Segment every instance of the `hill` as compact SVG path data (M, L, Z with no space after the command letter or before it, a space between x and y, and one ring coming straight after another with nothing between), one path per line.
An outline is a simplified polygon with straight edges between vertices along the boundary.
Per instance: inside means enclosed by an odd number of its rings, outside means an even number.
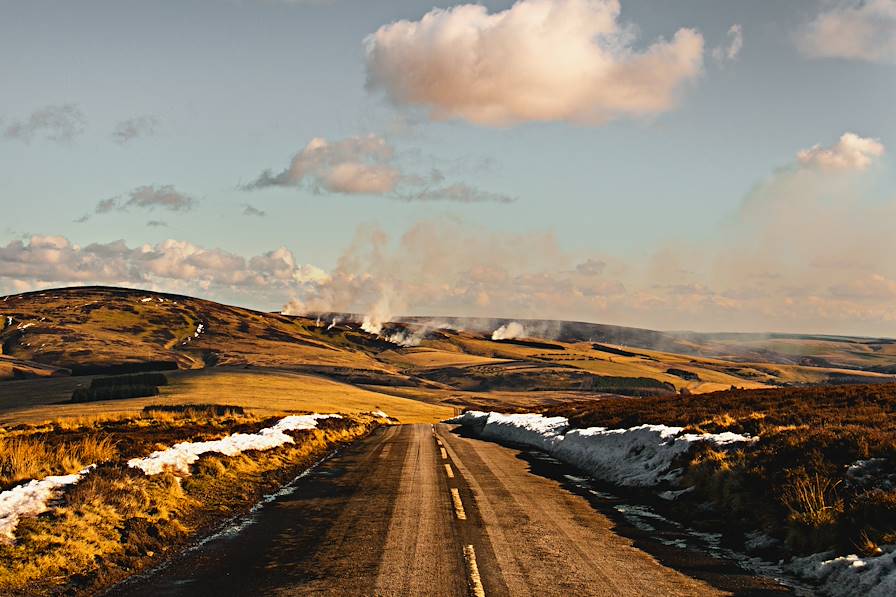
M421 318L410 318L388 325L381 336L366 333L355 323L336 314L323 320L261 312L180 295L107 287L75 287L27 293L0 298L0 379L72 378L60 387L77 387L85 376L165 370L195 371L231 368L310 375L401 398L451 406L548 404L597 395L655 396L679 392L700 393L725 389L818 384L893 382L893 376L877 372L896 369L896 346L890 340L817 336L771 336L671 333L574 322L522 322L527 330L544 330L550 341L538 338L490 339L496 322L453 321L458 330L435 326Z

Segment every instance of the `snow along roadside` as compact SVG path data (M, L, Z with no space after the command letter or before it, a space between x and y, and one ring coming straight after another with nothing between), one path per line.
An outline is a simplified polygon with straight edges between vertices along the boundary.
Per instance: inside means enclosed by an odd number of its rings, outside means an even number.
M128 466L141 469L147 476L159 474L168 470L186 475L190 475L190 466L197 461L202 454L211 453L218 453L228 456L233 456L249 450L269 450L295 441L287 431L309 430L315 429L319 420L330 418L342 418L337 414L314 414L310 415L293 415L285 417L272 427L266 428L251 434L235 433L217 440L198 442L181 442L169 448L154 452L146 457L129 459Z
M128 465L142 470L147 476L170 470L189 476L189 466L197 461L200 455L211 452L232 456L251 450L269 450L295 441L287 432L292 431L316 429L318 420L330 418L342 418L337 414L288 415L273 426L252 434L234 433L218 440L202 442L181 442L167 449L154 452L147 457L129 459ZM50 502L59 498L65 489L76 484L96 466L92 465L75 474L58 476L49 476L39 480L33 480L0 493L0 543L15 541L15 530L22 518L36 516L48 510Z
M680 471L671 467L675 459L689 450L694 443L705 442L718 447L730 447L753 442L757 438L728 432L717 434L684 433L684 428L661 425L643 425L626 429L609 429L601 427L570 429L568 420L563 417L547 417L537 414L504 414L492 412L470 411L445 422L471 426L484 438L506 441L539 449L586 472L595 478L620 485L649 487L679 479Z
M22 518L36 516L48 510L48 505L51 501L59 498L64 488L75 484L96 465L92 465L77 473L63 476L49 476L39 480L33 480L0 493L0 543L12 543L15 539L14 532Z
M882 547L886 551L882 555L871 557L861 557L854 554L835 558L832 551L793 559L788 567L793 573L805 579L813 581L820 585L822 594L834 597L850 597L860 595L871 597L888 597L896 595L896 544Z
M707 442L722 448L749 444L758 438L727 432L719 434L685 434L683 428L660 425L643 425L626 429L610 429L599 427L570 430L568 420L562 417L544 417L538 414L506 414L469 411L445 422L472 427L482 438L506 441L542 450L598 479L625 486L651 487L678 480L682 471L671 468L675 458L684 453L696 442ZM882 555L862 558L856 555L836 557L831 551L794 559L785 567L794 575L818 584L819 593L831 597L851 597L859 594L874 597L888 597L896 594L896 545L888 545ZM660 492L660 497L674 498L688 490Z

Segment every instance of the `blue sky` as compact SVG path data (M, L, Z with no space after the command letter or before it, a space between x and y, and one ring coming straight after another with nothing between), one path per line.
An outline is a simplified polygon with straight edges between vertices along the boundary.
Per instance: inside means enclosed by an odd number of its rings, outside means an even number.
M806 49L809 29L826 14L846 24L865 16L860 5L810 0L788 2L695 0L666 3L624 0L618 26L636 26L638 35L625 37L626 52L635 54L687 27L702 37L699 72L681 77L669 103L646 114L621 113L598 123L564 117L518 118L509 123L483 123L464 116L432 117L429 104L390 100L388 82L372 89L365 85L372 70L363 39L397 20L418 21L434 7L431 1L302 1L0 2L0 76L4 82L0 118L0 168L4 213L0 246L19 241L27 251L31 236L64 237L73 247L122 240L131 248L172 239L247 259L285 246L296 262L357 279L363 272L378 279L374 289L326 306L364 310L381 301L384 286L399 296L395 310L502 316L556 316L666 327L764 329L791 327L811 331L896 333L886 294L847 309L840 305L795 320L785 299L832 298L832 288L878 276L889 282L896 274L877 261L859 272L800 276L801 293L777 286L761 304L740 305L734 317L719 298L735 294L731 281L717 279L722 255L739 249L725 244L732 225L742 231L741 206L752 189L798 165L797 152L816 146L833 147L847 131L889 147L896 135L892 108L896 86L896 57L836 48L832 41ZM400 238L417 225L461 221L462 235L493 236L496 243L524 242L521 235L550 235L559 260L538 271L553 276L591 258L607 264L600 287L623 286L629 295L657 287L650 265L671 250L720 256L688 279L713 309L678 306L625 310L632 297L602 298L591 280L582 305L532 298L526 264L494 264L518 290L513 296L477 303L473 289L448 304L398 287L410 286ZM342 192L319 176L254 190L242 189L266 170L282 172L314 137L333 142L367 136L383 139L393 153L385 165L406 180L427 178L434 168L446 182L407 182L408 193L455 183L476 196L513 198L513 202L402 201L395 192ZM194 287L188 276L170 276L159 268L151 277L97 275L96 280L183 290L273 309L292 299L321 299L321 280L255 288L214 278ZM340 270L339 259L351 247L359 226L375 226L391 239L388 268L366 263L368 272ZM90 277L48 273L15 251L7 252L8 270L0 269L0 290L13 291L59 283L84 283ZM866 200L885 204L896 196L889 154L885 149L859 175L872 180L843 185L851 195L861 188ZM128 207L95 214L97 202L115 197L124 205L135 188L168 189L195 201L189 209ZM10 131L44 109L70 106L81 118L70 139L50 140L50 128L38 127L31 138ZM713 48L728 51L732 25L741 29L743 46L732 58L714 59ZM113 130L136 117L144 127L125 143L115 141ZM507 1L483 3L491 16L516 7ZM608 0L576 0L582 10L613 4ZM437 285L454 286L470 272L457 271ZM892 1L871 2L886 15ZM391 60L406 59L381 42ZM592 101L600 103L611 90L597 90ZM265 216L244 216L247 203ZM572 68L559 53L557 69ZM868 246L868 252L885 252L887 246ZM884 21L882 36L895 34ZM507 61L525 60L510 51ZM557 10L572 10L559 0Z

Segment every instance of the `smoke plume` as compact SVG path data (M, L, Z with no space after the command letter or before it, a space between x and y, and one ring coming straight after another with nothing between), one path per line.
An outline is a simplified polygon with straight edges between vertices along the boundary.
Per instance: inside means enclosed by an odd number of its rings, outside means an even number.
M501 326L494 331L491 336L492 340L506 340L524 337L526 336L526 331L523 325L515 321Z

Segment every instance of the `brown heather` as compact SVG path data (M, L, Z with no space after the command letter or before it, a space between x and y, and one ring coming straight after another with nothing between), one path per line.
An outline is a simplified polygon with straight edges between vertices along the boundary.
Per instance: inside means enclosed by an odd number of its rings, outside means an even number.
M724 453L703 445L693 449L684 463L686 483L696 488L675 507L684 518L693 515L695 503L711 503L726 529L739 526L744 530L759 529L784 540L793 551L803 553L834 548L844 551L866 551L872 546L896 541L896 492L878 484L851 483L846 474L848 466L859 460L881 459L878 475L896 477L896 384L862 385L725 391L695 396L673 396L636 399L614 398L586 401L543 409L547 413L569 417L573 426L629 427L646 423L683 426L697 432L731 431L760 437L750 448Z

